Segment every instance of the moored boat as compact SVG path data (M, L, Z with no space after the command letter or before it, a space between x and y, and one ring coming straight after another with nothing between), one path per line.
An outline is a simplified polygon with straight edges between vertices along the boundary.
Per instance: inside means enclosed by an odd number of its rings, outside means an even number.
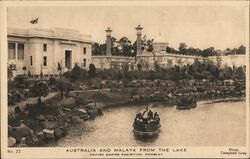
M178 98L177 101L176 105L176 109L182 110L194 108L197 106L197 103L194 97L192 96L182 96Z
M133 131L136 136L146 137L150 137L157 136L159 134L161 125L160 122L160 118L156 111L154 113L150 110L146 109L143 113L139 113L137 114L135 119L133 125L134 130Z

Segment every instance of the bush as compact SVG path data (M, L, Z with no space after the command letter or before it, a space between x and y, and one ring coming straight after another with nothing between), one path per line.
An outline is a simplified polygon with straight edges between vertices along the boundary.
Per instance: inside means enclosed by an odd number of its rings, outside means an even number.
M15 84L17 89L18 88L23 89L27 87L27 77L23 76L18 76L14 78Z
M94 64L90 64L89 67L89 77L91 77L91 78L95 77L96 73L96 68Z
M26 110L28 111L31 116L36 117L42 114L43 115L51 115L55 116L59 114L60 112L60 110L58 106L56 106L45 104L29 104L28 106L27 104Z
M71 79L71 71L66 71L68 72L63 73L63 76L66 78Z
M38 97L38 103L41 103L41 96L47 97L46 96L48 95L49 89L48 85L45 81L39 80L35 82L33 86L31 91L33 95Z
M138 93L137 89L132 89L130 93L130 96L133 96L138 94Z
M66 72L64 75L65 77L76 80L82 80L88 77L96 79L111 80L122 80L145 79L166 79L170 80L191 79L233 79L231 78L240 79L245 79L245 71L244 67L236 67L233 69L227 66L223 68L219 69L217 65L210 61L205 61L201 62L196 59L193 64L189 64L180 66L176 65L170 67L170 66L166 68L162 68L161 66L156 63L155 66L155 71L149 70L142 70L140 64L137 65L138 70L131 71L127 70L126 65L124 70L112 69L96 69L94 64L89 64L89 71L84 70L80 68L77 64L74 69L70 72Z
M49 80L49 84L51 85L55 85L56 83L56 79L54 77L50 77Z
M12 79L13 75L13 72L11 68L9 66L7 72L8 76L8 80Z
M71 78L70 76L71 80L74 80L72 81L80 80L82 77L82 70L78 65L77 63L76 63L73 68L71 72Z
M235 79L245 79L245 74L244 70L242 66L241 66L237 68L236 68L233 75Z
M67 96L69 91L73 90L72 89L72 87L70 81L69 81L66 79L60 79L56 81L56 86L58 90L59 90L61 95L61 99L65 98L63 97L66 96Z

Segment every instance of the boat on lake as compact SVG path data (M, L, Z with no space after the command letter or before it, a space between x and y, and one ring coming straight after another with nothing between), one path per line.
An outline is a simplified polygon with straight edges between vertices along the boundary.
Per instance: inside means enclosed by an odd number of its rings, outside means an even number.
M182 110L196 108L197 104L196 99L192 96L179 96L181 97L177 98L176 109Z
M145 137L150 137L157 136L159 134L161 125L160 122L160 118L157 112L153 112L147 108L143 113L137 113L133 124L133 131L136 136Z

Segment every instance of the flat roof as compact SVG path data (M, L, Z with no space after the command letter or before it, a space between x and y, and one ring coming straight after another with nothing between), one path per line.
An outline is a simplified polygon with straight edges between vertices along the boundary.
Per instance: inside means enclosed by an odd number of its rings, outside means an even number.
M21 28L8 28L7 31L7 35L10 36L20 37L29 38L36 38L34 37L42 38L55 39L68 40L75 41L79 42L92 43L92 36L89 34L83 34L76 30L63 28L55 28L51 29L41 28L20 29Z

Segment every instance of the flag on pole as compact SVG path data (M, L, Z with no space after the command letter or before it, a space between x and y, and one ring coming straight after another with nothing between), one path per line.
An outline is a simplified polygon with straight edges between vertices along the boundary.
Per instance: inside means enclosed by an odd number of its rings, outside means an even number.
M39 18L38 18L31 20L30 23L33 24L38 23Z

